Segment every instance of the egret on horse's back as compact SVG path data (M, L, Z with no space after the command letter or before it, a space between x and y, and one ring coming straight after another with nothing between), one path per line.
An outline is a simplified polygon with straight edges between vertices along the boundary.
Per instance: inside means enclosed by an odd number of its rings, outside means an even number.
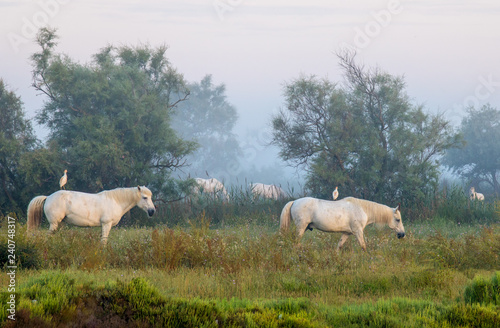
M333 200L336 200L338 198L339 194L338 187L335 187L335 189L332 194L332 196Z
M94 194L72 191L61 190L54 193L49 196L38 196L32 199L28 207L28 218L27 225L28 231L35 229L39 227L44 212L50 225L49 229L52 233L56 231L60 222L65 218L68 223L79 226L102 226L102 242L106 243L111 227L117 225L123 215L135 206L137 206L142 209L151 217L155 211L155 207L152 201L152 194L150 190L144 186L138 186L130 188L119 188Z
M308 197L295 200L286 204L282 211L280 219L280 230L287 230L292 219L295 225L300 239L307 229L311 230L316 229L326 232L341 232L342 236L338 244L338 249L341 248L350 235L355 235L361 247L366 251L366 244L364 240L364 229L367 225L372 223L387 224L390 228L396 232L398 238L405 237L405 230L401 219L400 206L393 208L370 201L349 197L336 201L319 200L315 198Z
M59 181L60 189L65 189L64 187L67 182L67 170L65 169L64 171L64 175L61 177Z

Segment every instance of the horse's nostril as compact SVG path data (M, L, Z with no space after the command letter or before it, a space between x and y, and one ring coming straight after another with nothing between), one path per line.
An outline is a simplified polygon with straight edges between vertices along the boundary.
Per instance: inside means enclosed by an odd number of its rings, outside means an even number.
M403 238L405 235L405 233L399 232L401 233L397 233L397 237L399 238Z
M148 209L148 214L149 216L153 216L155 212L155 210L153 209Z

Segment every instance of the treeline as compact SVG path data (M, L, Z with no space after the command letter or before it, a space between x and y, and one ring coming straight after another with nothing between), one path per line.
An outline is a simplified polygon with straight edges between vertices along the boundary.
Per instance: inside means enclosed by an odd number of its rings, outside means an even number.
M0 216L12 212L23 214L30 199L39 194L50 194L59 188L57 183L64 170L68 170L68 189L91 192L134 185L148 185L158 199L167 200L183 198L191 188L190 172L227 177L223 169L243 159L242 151L232 130L238 117L236 108L226 100L224 85L214 85L209 74L199 83L188 83L166 57L166 47L132 46L107 46L94 55L89 63L82 64L63 54L56 52L57 36L55 29L42 28L37 35L39 50L31 56L33 88L44 96L44 105L37 113L36 122L50 131L44 143L35 136L32 123L25 118L22 100L0 79ZM414 105L407 93L403 77L393 76L378 69L368 69L357 63L352 53L342 52L337 55L345 76L343 84L311 76L301 76L284 86L285 107L272 118L273 133L270 142L279 147L281 159L298 170L307 178L304 193L328 199L333 189L338 185L342 196L355 196L382 202L420 204L436 193L442 165L446 165L477 190L494 195L499 193L498 173L500 153L500 111L488 105L478 109L470 108L459 129L455 129L443 115L428 114L421 105ZM276 167L274 177L283 174ZM238 181L245 181L244 172Z

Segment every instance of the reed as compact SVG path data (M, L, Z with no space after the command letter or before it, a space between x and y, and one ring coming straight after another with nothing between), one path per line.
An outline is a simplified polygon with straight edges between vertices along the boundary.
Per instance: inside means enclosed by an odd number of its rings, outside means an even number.
M362 251L354 238L349 239L340 253L335 250L339 235L315 231L306 233L299 244L292 228L286 233L278 234L280 202L258 202L239 209L230 209L234 205L218 204L225 209L201 208L174 224L168 220L154 225L123 226L113 229L106 247L100 244L100 229L64 226L53 236L42 230L28 234L25 224L16 225L16 249L18 256L18 306L20 319L31 320L28 326L58 326L73 320L87 320L92 310L97 324L108 315L118 325L122 322L133 322L137 326L155 326L148 318L152 316L158 321L190 326L217 326L288 326L292 327L359 326L370 324L374 326L466 326L478 319L485 326L494 326L499 317L498 306L480 291L493 284L486 277L497 274L500 251L500 229L496 212L476 222L451 219L445 214L422 219L407 220L403 214L407 236L399 241L390 230L371 226L366 229L367 252ZM0 234L0 256L5 264L7 255L5 234ZM8 295L4 287L0 296L0 313L4 313L5 299ZM193 321L186 321L175 313L195 313ZM0 277L0 286L8 286L8 276L3 273ZM0 229L5 229L4 220L0 219Z

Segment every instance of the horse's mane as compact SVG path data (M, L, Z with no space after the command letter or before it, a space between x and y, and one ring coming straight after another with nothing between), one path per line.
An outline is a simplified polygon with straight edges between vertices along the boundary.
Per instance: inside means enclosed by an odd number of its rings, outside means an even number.
M114 199L118 202L127 201L125 202L137 200L141 196L138 192L137 187L132 187L130 188L116 188L111 190L103 191L99 194L103 194L106 196ZM151 191L145 187L141 187L141 191L145 192L147 194L151 194Z
M358 205L363 208L369 219L375 223L388 223L393 217L393 209L388 206L371 201L356 198L352 197L346 197L345 200Z

